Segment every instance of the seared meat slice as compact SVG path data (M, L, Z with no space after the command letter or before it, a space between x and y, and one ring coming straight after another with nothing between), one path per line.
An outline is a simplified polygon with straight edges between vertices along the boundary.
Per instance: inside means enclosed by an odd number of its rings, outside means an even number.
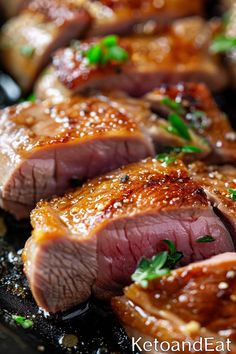
M236 134L233 130L228 119L225 114L220 111L206 86L202 84L188 83L190 84L179 84L176 86L163 86L148 94L146 98L151 104L154 111L160 115L167 115L171 112L170 105L177 105L178 115L185 120L188 127L192 129L194 133L198 136L198 141L195 136L196 143L193 144L203 148L207 156L207 163L231 163L236 164ZM165 145L168 137L170 146L176 146L186 144L186 140L182 139L174 134L169 133L160 129L163 125L161 121L153 125L153 137L157 144ZM188 144L192 142L189 140Z
M226 29L226 36L229 37L235 38L236 36L236 1L231 1L231 3L229 7L230 14L228 23ZM229 50L227 53L227 60L232 76L232 82L235 88L236 86L236 50L235 46L236 45L232 46L232 50Z
M163 277L150 282L147 290L136 284L134 284L124 290L124 296L112 299L113 308L124 325L129 336L136 339L143 338L138 342L142 349L143 341L147 340L152 342L150 353L161 353L160 347L155 352L154 343L155 338L160 342L167 341L171 344L176 341L180 343L183 342L196 341L202 338L215 338L209 341L211 344L206 348L203 341L203 349L200 353L207 353L210 347L212 353L225 353L230 351L217 349L217 340L232 341L230 347L231 353L236 353L236 253L225 253L205 261L192 264L186 267L175 270L168 276ZM185 351L180 349L179 353L187 353L194 352L189 350L186 344ZM167 353L174 353L170 349Z
M120 293L123 286L130 283L130 277L142 256L151 257L163 248L163 239L168 239L174 241L178 249L184 253L183 261L187 263L193 260L203 259L222 252L235 250L228 232L209 204L205 194L198 183L190 180L186 169L180 161L167 166L155 160L149 159L142 162L131 165L88 182L82 187L73 192L49 202L42 201L32 213L31 218L33 229L32 237L28 240L24 252L24 268L29 281L32 292L38 305L51 312L63 310L88 299L91 293L102 299L107 299L112 295ZM197 243L198 238L206 234L211 235L215 238L215 242L208 244Z
M68 4L61 0L33 0L26 9L21 12L19 16L11 19L3 26L1 40L1 54L2 62L8 72L14 77L25 92L29 91L38 75L44 67L49 62L51 53L59 47L67 45L71 39L81 36L90 23L90 17L86 10L82 9L75 5Z
M0 117L1 197L1 203L3 208L13 213L17 218L28 217L30 211L40 199L62 194L70 185L71 180L75 178L80 181L121 166L153 155L153 147L147 136L142 132L132 118L132 111L115 109L108 101L103 101L96 98L83 98L75 97L55 106L48 103L24 103L1 111Z
M158 22L158 25L167 23L177 18L194 15L199 15L203 13L204 0L201 0L189 2L188 0L166 0L159 2L152 0L142 1L144 0L110 0L90 1L86 0L81 2L83 2L85 7L95 19L94 24L89 32L89 36L99 36L112 33L123 34L129 32L135 24L148 21L149 20L154 20Z
M5 1L7 0L0 0L0 6L1 14L5 15L3 16L8 18L11 17L16 16L23 8L27 6L30 1L31 0L11 0Z
M125 96L118 92L112 92L108 94L97 93L97 97L103 100L109 100L113 106L119 109L123 109L132 110L135 122L147 132L153 141L156 153L163 153L171 147L179 147L189 145L199 149L195 151L187 152L181 154L181 158L188 162L199 159L204 159L211 153L211 149L208 143L199 136L190 125L187 124L189 134L191 139L188 141L179 135L174 134L166 129L169 125L167 118L166 106L163 104L163 110L158 110L157 114L151 110L156 110L156 101L161 97L157 95L157 91L154 91L146 96L145 99L138 99ZM193 84L194 88L195 84Z
M236 168L231 166L207 166L200 162L189 165L189 172L194 180L201 184L207 194L213 205L219 212L223 217L225 221L230 228L232 235L234 235L234 241L236 244L236 220L235 216L236 210L236 204L235 197L233 193L234 189L236 195Z
M223 88L227 81L226 75L224 70L220 65L216 56L210 54L208 50L208 45L213 33L211 26L199 17L177 21L163 32L153 36L136 36L119 39L119 46L125 48L129 55L129 59L122 64L112 63L105 65L90 65L84 54L97 41L85 42L81 42L79 46L59 50L55 55L53 59L53 64L48 73L44 74L37 85L37 93L40 98L45 98L52 94L53 92L63 90L63 94L72 95L77 92L86 91L93 88L109 90L112 89L122 90L134 96L139 96L146 93L155 88L162 83L170 83L174 84L180 81L188 81L205 82L212 90L219 90Z

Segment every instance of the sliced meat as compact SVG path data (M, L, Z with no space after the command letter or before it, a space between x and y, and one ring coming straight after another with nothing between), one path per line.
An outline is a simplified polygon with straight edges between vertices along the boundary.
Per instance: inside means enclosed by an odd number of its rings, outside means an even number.
M151 257L163 248L163 239L168 239L173 241L178 249L184 253L183 262L187 263L193 260L203 259L222 252L234 250L233 243L227 230L221 221L214 213L200 185L190 180L186 169L180 161L167 166L155 160L149 159L142 162L131 165L88 182L73 192L49 202L42 201L32 213L31 218L33 229L32 237L27 241L23 258L25 272L28 278L33 295L38 305L50 312L64 310L88 299L92 292L99 299L108 299L112 295L120 293L123 286L130 283L130 277L142 256ZM208 244L197 243L198 238L205 234L215 237L215 242Z
M232 0L230 4L229 2L229 14L230 14L228 23L226 27L226 36L230 38L235 38L236 36L236 2ZM232 75L231 80L234 87L236 87L236 50L235 45L231 47L234 49L228 51L227 54L227 62L229 66L230 71Z
M46 98L65 87L65 91L67 95L72 95L77 92L88 91L92 89L117 90L122 90L134 96L139 96L146 93L155 88L161 83L174 84L180 81L187 81L204 82L212 89L217 91L223 88L227 81L225 71L219 63L218 57L209 53L208 48L213 32L212 27L199 17L177 21L167 29L157 35L151 36L136 36L119 39L119 45L125 49L129 55L129 59L122 64L109 63L106 65L90 65L84 53L98 41L81 42L80 45L59 50L55 55L53 59L53 66L49 69L49 73L44 74L39 81L36 88L37 93L40 98Z
M24 103L1 111L0 117L1 203L3 208L13 213L17 218L29 217L29 212L41 198L46 198L64 193L70 186L71 180L83 181L99 174L121 166L153 155L153 147L148 137L139 128L132 118L132 111L117 109L107 102L94 98L83 98L75 97L55 106L48 103Z
M2 62L7 71L14 77L22 88L24 93L29 91L38 75L41 71L48 63L51 55L53 51L62 46L69 44L71 39L80 37L85 31L90 23L90 16L84 9L72 4L68 4L61 0L33 0L25 10L21 12L18 16L9 20L2 28L1 45L1 56Z
M163 111L159 110L156 110L156 101L154 102L154 97L156 100L160 98L157 94L157 90L145 96L145 99L137 99L122 95L120 92L100 93L96 93L98 98L104 100L109 100L113 105L119 109L123 109L132 110L135 122L147 132L153 141L156 153L163 153L171 147L179 147L189 145L199 149L196 152L192 151L189 153L181 153L181 158L188 162L199 159L204 159L211 154L211 148L207 142L192 128L188 121L186 125L190 136L190 140L187 140L180 136L168 131L169 124L167 118L166 106L163 104ZM195 83L191 85L195 87Z
M223 217L226 223L230 228L232 235L236 236L236 221L235 217L236 209L236 199L230 190L236 190L236 168L232 166L207 166L200 162L189 165L189 172L192 177L195 181L200 182L212 203L214 207ZM236 244L236 239L234 236L234 241Z
M236 253L225 253L205 261L196 263L174 271L169 275L150 282L147 289L142 288L138 284L134 284L124 290L124 296L112 299L113 308L121 321L124 325L129 336L136 340L142 349L145 341L152 341L150 353L163 353L160 346L160 342L169 342L171 347L177 341L182 349L182 343L203 340L203 348L200 353L206 353L210 351L216 353L236 353ZM194 349L189 350L187 344L184 350L172 351L164 346L166 352L171 354L175 351L181 353L192 353L198 350L199 344ZM155 352L154 342L155 338L159 342L159 346ZM204 342L204 338L210 338L208 349ZM225 350L220 348L218 341L223 341ZM145 349L140 352L146 353ZM226 345L228 339L228 348ZM139 348L135 346L136 351Z
M133 26L141 22L145 22L149 20L154 20L158 22L158 25L165 24L177 18L194 15L199 15L203 13L204 1L201 0L189 2L188 0L167 0L159 2L152 0L148 0L144 1L140 0L111 0L89 1L83 1L84 7L88 10L95 20L93 26L87 35L94 36L100 36L113 33L122 34L130 32Z
M196 143L189 141L188 143L201 147L206 154L206 159L207 163L236 163L236 134L231 125L226 115L220 111L211 94L205 85L190 83L188 84L179 84L176 86L163 86L148 94L146 98L151 105L153 110L161 116L167 115L172 111L170 107L171 103L177 104L178 115L184 120L188 127L197 135L198 139L195 136ZM167 145L166 142L169 138L169 145L172 146L184 145L186 142L178 136L169 133L165 130L163 133L163 127L166 128L166 124L163 126L162 120L157 123L154 121L152 130L154 139L158 144ZM165 103L166 98L172 101Z
M25 7L30 3L30 0L7 0L9 1L4 0L0 0L0 4L1 16L3 13L4 17L9 18L15 16Z

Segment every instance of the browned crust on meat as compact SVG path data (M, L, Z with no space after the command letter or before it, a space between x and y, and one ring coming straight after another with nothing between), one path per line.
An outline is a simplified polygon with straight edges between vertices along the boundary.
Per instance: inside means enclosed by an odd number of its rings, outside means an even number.
M111 63L105 66L89 65L87 60L83 55L94 42L93 40L81 43L79 50L75 48L67 48L58 51L54 57L53 63L59 79L69 90L76 91L84 90L91 87L93 82L99 85L98 81L105 77L115 77L118 81L121 74L131 76L130 81L135 80L132 75L150 75L160 71L164 77L167 76L173 72L173 75L189 81L188 75L194 77L196 81L200 71L205 72L206 82L217 90L219 82L217 84L216 76L221 73L221 79L220 86L226 84L226 77L224 71L219 65L218 58L208 52L208 48L209 42L212 36L212 30L201 19L195 19L177 21L157 36L136 36L124 38L120 38L119 45L125 49L129 54L129 60L121 65L117 65L117 63ZM198 36L200 28L204 34L204 40L199 44ZM210 76L214 82L211 83ZM192 34L187 36L187 32Z
M223 330L229 333L227 337L234 341L236 340L236 332L235 328L236 322L236 304L235 300L236 292L236 257L234 253L227 253L203 262L196 263L174 271L168 276L160 278L150 282L147 289L142 288L138 284L134 284L125 289L125 295L121 298L116 298L112 300L113 307L121 321L126 326L151 337L160 340L167 340L171 341L176 340L182 341L206 336L213 335L215 339L224 338ZM196 328L191 332L187 325L193 320ZM232 351L235 352L235 346L232 344Z
M127 1L123 0L122 1L110 0L103 0L94 2L88 1L84 1L84 5L94 17L95 22L89 33L91 35L103 35L107 33L124 33L131 29L136 23L152 20L157 20L159 25L165 23L165 24L176 18L181 17L195 15L199 15L203 13L203 2L202 0L191 2L184 0L166 0L159 2L152 0L145 1L139 0L138 1L132 0Z
M207 157L208 163L216 161L216 163L225 162L229 162L236 163L236 134L231 125L226 115L220 111L211 94L207 87L203 84L187 83L185 84L181 84L174 86L164 86L147 95L147 99L155 106L155 103L160 103L164 97L168 97L175 101L179 102L186 110L186 114L183 115L183 118L196 133L205 138L207 143L210 145L213 150L212 155ZM203 123L199 127L195 126L198 124L197 119L191 112L195 111L199 111L205 113L205 117L203 117Z
M77 17L79 22L79 17L83 18L86 14L86 17L90 17L86 9L82 8L82 7L77 5L76 2L60 0L32 0L24 11L33 14L31 15L39 14L43 16L45 22L53 21L59 26L63 26L66 21L71 21L71 18Z
M57 237L57 232L52 231L50 236L50 231L51 227L47 215L56 212L58 220L62 218L64 223L73 231L74 235L82 234L86 237L90 236L90 230L94 232L99 229L110 220L146 212L145 211L172 210L191 206L204 208L209 204L206 197L199 185L189 179L187 170L181 162L177 162L172 165L167 167L155 160L150 159L145 162L133 164L106 175L90 181L81 188L61 198L57 198L50 202L40 202L37 207L32 213L31 218L32 223L35 230L33 233L36 241L47 239L49 237ZM49 223L45 230L45 221Z
M236 168L232 166L207 166L201 162L197 162L192 164L188 168L190 174L195 181L200 183L207 193L213 204L222 214L231 226L231 230L234 236L236 233L236 223L235 219L236 211L236 203L234 199L233 199L229 190L231 189L236 190Z
M42 103L24 103L4 109L0 113L1 126L0 131L2 135L7 131L13 136L16 133L19 139L14 141L14 149L20 154L30 154L34 150L49 147L54 145L85 141L85 140L114 135L122 137L127 134L136 135L142 134L138 126L132 118L132 113L126 111L122 111L111 104L96 97L92 98L74 97L66 99L63 103L55 105L46 102ZM19 137L17 133L20 129L23 134Z

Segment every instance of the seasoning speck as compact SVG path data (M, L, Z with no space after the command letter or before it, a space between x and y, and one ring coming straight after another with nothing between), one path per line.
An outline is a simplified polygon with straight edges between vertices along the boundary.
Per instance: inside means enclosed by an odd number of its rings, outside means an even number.
M226 278L229 279L233 279L236 275L235 271L231 271L233 270L229 271L228 271L226 275Z
M121 208L122 207L122 203L120 202L115 202L114 205L113 205L115 209Z
M124 183L130 180L129 179L130 177L128 175L125 175L121 177L120 180L123 184Z
M219 289L222 290L227 289L229 286L229 284L225 282L220 282L218 286Z

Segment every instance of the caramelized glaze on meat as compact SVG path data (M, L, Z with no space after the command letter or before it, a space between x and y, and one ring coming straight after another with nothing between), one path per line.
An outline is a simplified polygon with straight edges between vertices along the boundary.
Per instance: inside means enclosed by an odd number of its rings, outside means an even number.
M38 233L36 231L42 227L41 221L47 218L47 213L51 208L56 210L58 215L69 228L73 234L82 233L83 237L87 237L92 230L98 228L102 228L102 223L106 223L106 220L130 216L150 210L171 210L180 208L186 205L191 205L195 207L200 206L206 207L208 203L205 195L196 183L189 179L187 170L180 161L174 166L166 167L154 160L150 160L145 163L131 165L115 172L98 178L85 184L83 187L72 193L48 203L43 201L38 206L32 213L32 220L35 231L34 235L37 241L43 237L48 238L49 235Z
M20 153L32 153L32 150L39 148L48 147L55 144L62 144L72 142L76 140L84 141L90 139L98 138L105 135L110 136L114 133L120 135L132 133L133 134L138 133L139 129L134 120L130 120L126 114L115 108L107 102L94 98L85 99L82 97L73 97L59 104L51 106L46 103L41 104L24 103L18 106L9 107L2 112L2 122L0 130L0 135L5 136L10 130L12 133L12 126L15 125L16 135L20 129L21 133L18 140L14 139L14 148Z
M228 12L229 16L229 19L226 26L225 34L226 36L231 38L235 38L236 34L236 23L235 19L236 13L236 2L233 0L232 1L228 0L227 3ZM228 66L230 70L231 76L231 81L235 89L236 85L236 62L235 58L236 52L234 45L231 49L227 51L226 56ZM226 2L226 0L225 0L225 4Z
M230 225L232 234L234 237L234 241L236 241L236 223L235 219L236 211L236 202L230 192L230 189L236 190L236 168L232 166L207 166L200 162L193 163L189 167L189 172L192 177L195 181L200 182L202 186L208 195L212 202L214 206L224 217L227 223Z
M200 337L214 337L215 341L218 339L224 340L228 337L232 342L231 347L232 353L236 353L236 255L233 253L226 253L208 260L190 265L186 267L175 270L168 276L163 277L150 282L147 289L142 288L138 284L134 284L124 290L124 297L113 299L112 303L115 311L131 336L147 338L153 341L155 337L160 341L166 340L170 342L177 341L197 340ZM203 353L208 352L204 348ZM188 349L184 352L189 353Z
M50 61L51 56L54 51L59 48L68 45L72 39L79 38L90 24L91 19L87 11L75 5L59 0L35 0L30 3L19 15L11 19L4 24L2 28L1 42L1 57L2 63L7 71L13 76L26 94L31 89L34 82L43 69Z
M62 103L55 105L48 102L24 103L7 108L0 112L0 155L2 163L0 171L1 196L4 201L2 206L19 217L28 216L29 210L24 214L24 205L31 209L39 199L55 195L61 195L70 185L70 181L72 177L76 178L80 181L140 159L153 155L153 147L149 138L141 130L133 119L132 105L123 109L114 106L108 99L73 97L66 100ZM22 208L14 208L14 204L22 203ZM139 115L145 109L141 105ZM12 205L7 204L12 201Z
M185 17L183 16L200 15L203 11L203 1L201 0L191 2L184 0L166 0L162 1L148 0L144 1L140 0L137 1L133 0L126 1L124 0L120 1L114 0L88 1L83 1L84 6L88 9L94 18L95 22L90 31L89 35L103 35L111 33L127 33L135 24L151 20L156 20L159 25L164 23L165 24L176 18Z
M190 83L188 84L179 84L176 86L164 86L147 95L146 97L153 107L155 111L166 114L168 112L167 108L160 103L164 97L168 97L173 100L181 104L181 106L187 111L182 116L190 128L205 139L205 144L208 144L212 151L206 160L209 163L213 162L220 163L231 163L235 164L236 160L236 133L232 128L226 115L219 110L211 94L205 85Z
M120 89L135 96L139 96L155 88L162 83L176 83L180 81L200 81L205 82L208 86L214 90L221 89L226 83L227 79L224 70L220 65L217 57L209 53L208 48L212 35L211 27L201 19L196 18L177 21L167 29L155 36L136 36L125 38L120 38L119 44L129 52L129 60L121 65L111 63L105 66L89 65L87 60L83 54L95 41L81 42L79 47L76 48L72 47L60 50L55 55L53 59L53 64L54 74L50 71L50 75L55 75L60 85L62 84L73 94L78 91L86 91L92 88L109 90L112 86L113 90ZM51 87L47 88L48 82L47 76L42 77L37 86L39 96L45 98L49 89L56 88L56 81L50 81Z
M60 198L56 198L51 201L41 201L31 215L31 220L33 228L32 236L27 242L23 256L25 270L34 296L39 306L53 312L63 310L88 299L91 294L101 299L107 299L115 294L119 294L123 286L130 283L130 277L142 256L151 257L163 248L163 239L170 239L184 254L184 263L209 257L224 251L233 251L234 249L229 233L221 221L215 214L209 203L200 185L189 178L188 173L182 162L178 161L168 166L153 159L149 159L142 162L130 165L87 182L80 188ZM197 242L197 238L206 234L212 234L216 238L213 245L204 245Z
M138 125L128 116L132 117L132 113L115 107L107 100L103 100L95 97L85 98L81 96L76 96L65 100L57 105L51 105L50 102L36 103L27 102L1 110L1 126L0 134L3 136L10 133L15 129L16 131L20 130L21 134L18 141L13 139L15 150L24 151L29 151L38 146L48 146L55 143L62 143L79 139L86 139L90 137L98 137L106 132L109 135L116 131L122 134L139 132Z

